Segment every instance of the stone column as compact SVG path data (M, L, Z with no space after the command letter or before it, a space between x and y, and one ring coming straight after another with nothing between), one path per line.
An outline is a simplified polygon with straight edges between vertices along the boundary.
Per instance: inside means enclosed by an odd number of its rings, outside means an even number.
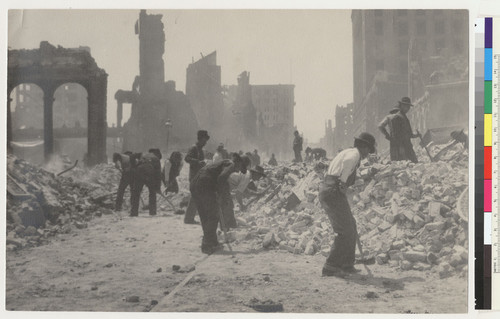
M53 144L54 146L53 131L53 104L54 100L53 95L53 90L44 89L44 154L45 162L49 161L53 153L54 149Z
M106 101L107 79L107 74L99 75L92 77L89 84L88 91L88 160L87 165L91 166L108 161L107 160L106 149L106 132L107 128L106 119Z
M120 128L121 128L121 124L123 113L123 101L119 100L117 102L117 127Z

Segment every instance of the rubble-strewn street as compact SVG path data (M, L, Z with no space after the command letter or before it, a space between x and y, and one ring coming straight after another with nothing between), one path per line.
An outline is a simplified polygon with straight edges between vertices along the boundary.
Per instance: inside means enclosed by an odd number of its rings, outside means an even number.
M149 311L183 311L252 312L264 307L291 312L453 313L466 311L468 259L467 209L468 189L467 153L458 146L437 163L424 162L416 164L406 162L362 164L360 174L350 196L365 256L377 260L373 265L356 265L362 272L345 279L321 276L321 267L330 249L334 234L317 196L325 162L265 167L269 178L260 182L260 187L271 186L263 196L249 204L246 212L235 211L239 227L226 233L231 247L208 257L200 252L201 226L183 224L183 215L176 215L164 199L159 198L159 215L151 217L143 210L137 219L128 216L128 190L126 194L126 211L113 212L113 195L120 173L110 164L101 164L90 170L76 168L59 177L12 156L8 156L8 173L29 197L8 197L6 306L9 310ZM187 168L179 176L180 193L170 197L174 205L184 207L187 197Z

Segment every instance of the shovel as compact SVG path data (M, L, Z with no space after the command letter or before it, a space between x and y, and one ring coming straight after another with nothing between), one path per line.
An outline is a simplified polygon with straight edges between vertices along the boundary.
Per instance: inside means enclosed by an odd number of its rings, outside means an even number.
M424 148L431 161L431 162L435 162L436 160L431 156L429 151L427 147L424 143L421 135L419 131L417 129L417 135L418 133L421 143L420 141L420 146Z

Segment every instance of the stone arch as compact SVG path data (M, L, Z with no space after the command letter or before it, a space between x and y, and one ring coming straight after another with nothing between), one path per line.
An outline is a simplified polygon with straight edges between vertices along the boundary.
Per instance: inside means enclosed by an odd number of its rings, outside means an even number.
M44 93L44 155L46 162L54 152L53 119L53 112L54 94L57 88L65 83L71 82L80 84L86 89L88 96L88 131L87 164L92 165L107 161L106 152L106 104L107 76L105 71L99 68L90 54L88 48L82 47L75 49L57 48L43 40L39 49L25 50L8 50L8 97L16 86L22 83L29 82L38 85ZM11 102L9 97L7 110L8 130L8 150L12 139L12 129L10 104Z

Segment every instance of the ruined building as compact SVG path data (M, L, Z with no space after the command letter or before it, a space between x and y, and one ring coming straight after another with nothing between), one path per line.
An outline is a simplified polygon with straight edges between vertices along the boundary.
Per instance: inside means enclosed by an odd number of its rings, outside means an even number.
M408 115L412 120L414 126L418 126L422 130L440 126L466 125L468 118L468 23L468 14L466 10L352 10L353 48L353 69L354 125L350 133L351 137L363 131L368 131L377 134L380 148L387 148L388 144L378 132L377 125L397 103L403 96L408 96L414 101L432 101L424 108L414 107ZM454 114L451 118L445 114Z
M70 115L73 120L77 114L88 114L88 118L84 117L80 118L80 125L88 128L86 133L87 141L86 164L91 165L107 161L106 150L106 136L107 132L106 111L107 74L103 69L99 68L90 53L88 48L77 48L71 49L54 46L45 41L41 41L39 49L25 50L8 50L7 121L7 147L12 152L13 131L27 127L43 119L43 128L32 128L40 130L39 134L43 139L43 153L46 162L54 152L54 127L66 124L64 114ZM15 125L11 115L11 95L17 86L15 97L16 108ZM20 123L18 117L22 113L31 118L36 122L29 120L25 123ZM78 95L86 95L85 103L71 103L78 99ZM59 91L73 91L74 94L64 94ZM36 107L31 103L34 99L40 104ZM35 92L32 96L29 92ZM43 113L43 117L38 116Z
M279 85L252 85L252 100L257 112L257 132L261 149L268 154L273 153L280 158L285 158L291 151L291 146L293 141L294 121L294 108L295 104L294 95L294 85Z
M248 150L257 148L268 157L272 152L280 159L285 159L291 155L294 126L294 85L250 85L250 72L244 71L238 76L238 85L224 86L223 91L224 102L227 110L224 114L224 126L229 136L227 140L229 146L239 147Z
M221 90L221 66L217 65L216 59L217 55L216 50L208 55L203 57L199 60L189 65L186 71L186 94L197 119L199 127L208 131L212 137L212 141L219 140L224 136L222 128L223 123L222 120L224 109L223 98Z
M131 116L123 126L123 150L140 151L146 151L150 148L155 147L165 151L168 143L169 149L186 147L193 142L193 138L198 127L195 115L191 108L187 97L181 92L176 90L175 82L171 81L165 82L164 76L165 72L163 59L165 40L164 26L161 20L163 15L148 15L145 10L141 10L139 18L135 25L135 32L139 36L140 64L140 74L135 78L130 91L118 90L115 95L117 102L117 126L121 126L124 102L132 105Z

